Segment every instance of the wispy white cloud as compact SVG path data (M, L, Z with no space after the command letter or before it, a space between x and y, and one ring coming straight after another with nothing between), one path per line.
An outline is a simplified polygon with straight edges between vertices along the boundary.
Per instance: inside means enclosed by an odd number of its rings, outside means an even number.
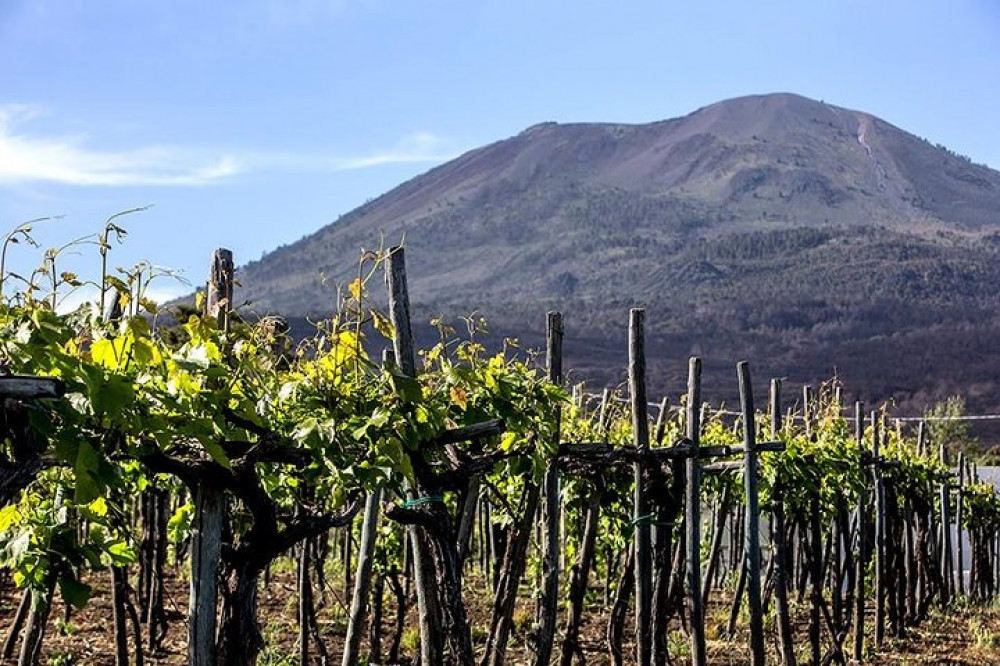
M38 108L25 105L0 105L0 183L53 183L83 186L131 186L135 185L188 186L206 185L228 181L246 173L270 171L347 171L396 164L441 162L454 157L459 151L446 139L428 132L416 133L405 137L389 148L359 155L343 157L312 154L297 154L244 151L228 151L214 154L207 150L172 146L151 146L122 150L108 150L92 147L86 136L46 135L24 131L23 127L41 112Z
M258 154L254 156L244 156L247 164L263 169L275 168L282 169L314 171L344 171L357 170L396 164L431 163L446 161L455 157L462 152L452 141L429 132L418 132L404 137L388 148L359 155L343 157L302 154Z
M156 146L114 151L91 148L84 136L42 136L19 131L19 127L39 114L38 108L22 105L0 105L0 182L50 182L75 185L200 185L215 182L241 172L241 167L235 156L226 155L208 158L199 151L185 150L174 147Z

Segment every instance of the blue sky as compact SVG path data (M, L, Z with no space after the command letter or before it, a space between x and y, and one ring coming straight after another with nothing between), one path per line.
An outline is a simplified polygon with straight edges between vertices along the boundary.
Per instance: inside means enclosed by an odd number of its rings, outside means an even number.
M746 94L787 91L868 112L997 169L1000 165L1000 4L994 0L740 1L300 0L0 0L0 229L40 216L64 216L35 226L42 249L99 231L109 214L150 203L153 209L121 219L130 236L112 251L112 266L127 266L141 260L182 270L195 284L203 281L211 249L226 245L244 262L316 230L349 210L462 151L500 139L543 120L645 122L678 116L715 101ZM99 270L94 247L82 247L62 265L91 277ZM17 245L9 250L8 265L24 272L40 262L41 252ZM164 282L159 289L184 290Z

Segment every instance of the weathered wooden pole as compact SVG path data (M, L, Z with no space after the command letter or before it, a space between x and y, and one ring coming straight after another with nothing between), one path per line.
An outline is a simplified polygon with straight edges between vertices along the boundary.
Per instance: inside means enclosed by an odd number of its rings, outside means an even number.
M812 436L813 415L815 408L815 403L813 391L813 387L806 384L803 388L803 422L805 431L807 438Z
M823 557L822 534L820 519L820 500L819 487L810 496L810 512L808 530L809 535L807 540L809 549L808 564L810 584L810 610L809 631L811 655L811 663L818 666L821 662L821 613L823 602L822 594L823 580Z
M435 592L435 572L428 542L415 525L410 525L408 531L413 559L413 568L417 596L420 639L420 655L422 664L442 664L444 659L441 610ZM390 249L385 275L388 294L390 319L393 326L393 351L400 373L408 377L416 377L416 365L412 334L404 249L399 246ZM409 492L411 500L416 496Z
M305 540L298 545L297 581L298 603L297 613L298 627L298 663L307 665L310 661L310 631L312 604L312 591L311 570L312 566L309 540Z
M754 405L750 372L748 362L742 360L737 366L744 432L744 480L746 504L745 511L745 541L744 556L746 560L748 605L750 632L751 662L752 666L764 666L765 650L761 593L761 566L757 459Z
M885 540L886 516L885 493L880 454L882 433L880 429L881 423L877 411L871 411L873 466L875 489L875 580L876 612L874 637L876 648L881 649L884 641L886 617L886 591Z
M662 440L665 434L669 408L669 398L663 397L658 407L657 418L653 433L651 444L657 446L662 445Z
M232 308L234 277L234 264L233 255L230 250L221 248L214 251L206 293L206 309L209 316L215 318L219 329L227 332L229 328L230 313Z
M785 541L786 526L783 495L784 489L781 479L776 479L773 492L774 548L775 568L775 597L779 643L783 666L795 666L794 643L788 598L788 586L787 545ZM777 440L782 426L781 380L776 378L771 380L770 389L770 411L771 429L770 433L772 440Z
M864 625L865 611L865 578L867 567L867 490L866 475L862 474L863 481L860 489L857 507L858 545L855 582L856 588L855 594L853 659L860 663L863 657L865 629ZM864 403L858 400L855 404L855 440L862 456L865 452L864 439Z
M110 569L112 581L112 596L113 622L115 637L115 666L129 666L128 633L125 602L128 586L124 567L111 564ZM141 651L141 645L136 647Z
M651 603L652 599L650 529L644 485L644 472L642 463L637 460L633 465L634 478L633 513L635 561L635 628L636 658L638 666L648 666L651 662ZM632 421L633 443L637 451L643 452L649 449L649 433L645 375L644 325L645 310L636 308L630 311L629 334L629 360L628 371Z
M942 569L941 573L942 583L942 604L946 606L951 602L953 590L953 568L951 530L950 485L951 481L950 474L941 482L940 493L941 532L942 554L941 563ZM946 442L942 441L939 445L939 457L941 463L947 470L949 463L946 446Z
M918 515L917 547L918 551L918 576L916 593L918 602L918 621L925 616L924 602L929 593L934 587L934 583L930 579L930 574L928 567L932 559L934 534L935 535L933 509L931 510ZM927 430L925 421L921 420L918 424L917 443L917 455L922 458L927 455Z
M687 460L687 482L685 508L687 558L686 559L688 596L690 620L692 666L707 666L704 614L701 597L701 564L700 560L701 536L700 494L701 476L701 463L697 454L700 444L701 414L701 358L691 357L689 364L688 386L686 410L686 435L695 451Z
M364 633L364 621L371 589L371 577L374 559L375 544L378 527L382 497L382 488L369 492L366 501L354 588L342 662L342 666L352 666L359 663L361 639Z
M211 666L215 663L216 619L225 499L223 491L202 483L195 490L195 508L191 533L191 573L188 618L188 662L202 666ZM231 250L219 248L214 252L206 291L206 315L215 318L219 330L228 331L233 294L234 272L233 256Z
M550 462L545 474L543 492L544 529L545 541L543 568L542 593L539 608L539 627L534 664L547 666L550 660L556 631L556 617L558 608L560 559L562 552L559 536L561 514L558 467ZM562 366L563 320L561 313L550 311L547 315L547 367L549 382L562 384L563 375Z
M958 485L956 497L956 548L957 552L956 573L957 591L960 596L965 596L964 570L964 561L963 526L964 510L963 506L965 483L965 457L963 452L959 452L957 461L958 475Z

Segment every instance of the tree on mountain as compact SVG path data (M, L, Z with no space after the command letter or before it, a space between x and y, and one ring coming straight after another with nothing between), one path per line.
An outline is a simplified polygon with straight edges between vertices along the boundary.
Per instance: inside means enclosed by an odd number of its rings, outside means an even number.
M930 436L930 441L933 446L943 443L953 458L959 452L965 453L967 457L977 458L981 456L983 451L978 439L970 435L968 422L960 419L966 415L966 402L963 396L956 394L948 397L938 402L925 412Z

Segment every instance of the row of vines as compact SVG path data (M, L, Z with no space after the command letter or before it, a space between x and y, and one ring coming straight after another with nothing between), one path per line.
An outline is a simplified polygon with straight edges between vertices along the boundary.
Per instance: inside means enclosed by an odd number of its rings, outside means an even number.
M294 561L298 601L296 652L283 663L550 664L586 663L597 658L619 664L712 663L712 650L746 652L746 663L814 664L874 660L887 636L900 637L957 598L990 602L1000 580L1000 496L962 459L952 470L945 444L893 425L883 412L843 404L835 382L783 404L780 381L771 381L766 411L756 411L748 365L740 363L741 412L713 410L701 400L700 360L691 359L688 394L659 404L647 402L642 310L631 311L629 383L598 396L562 386L562 316L549 313L546 357L524 353L513 340L488 353L483 322L471 317L460 334L439 321L440 343L417 351L411 333L403 249L367 253L335 305L338 315L317 324L314 336L295 342L281 318L244 319L233 309L233 256L219 250L197 311L168 316L142 296L142 270L100 279L101 303L58 314L51 300L24 289L0 307L0 343L3 440L0 449L0 586L17 586L22 600L1 622L6 632L0 660L16 659L19 666L44 663L44 641L57 605L67 618L102 590L110 590L115 666L169 659L164 641L173 623L186 622L188 664L247 666L270 654L259 623L259 599L280 560ZM165 585L170 570L189 581L186 619L171 618ZM334 585L345 595L344 627L334 633L320 619ZM600 658L582 635L598 621L604 629ZM402 638L413 624L419 639L410 651ZM486 608L478 625L469 607ZM328 581L335 562L343 581ZM389 305L377 289L384 275Z

